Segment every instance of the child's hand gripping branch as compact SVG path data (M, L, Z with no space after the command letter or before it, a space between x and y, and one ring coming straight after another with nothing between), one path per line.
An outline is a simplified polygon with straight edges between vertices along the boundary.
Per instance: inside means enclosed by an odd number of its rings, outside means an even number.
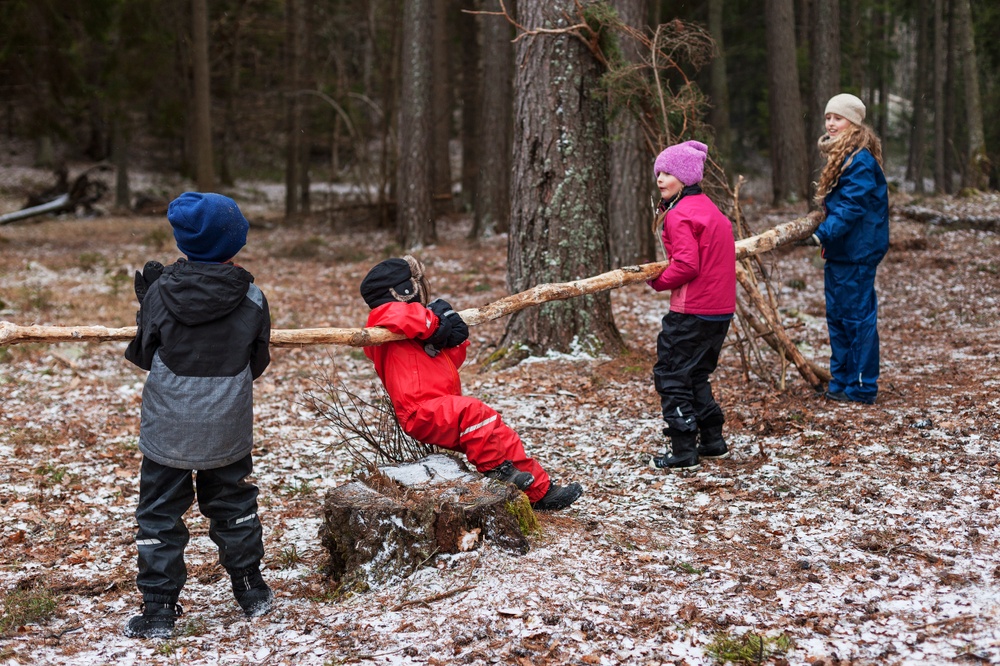
M430 302L427 306L438 318L438 328L428 340L424 350L431 356L436 356L440 349L456 347L469 338L469 330L467 325L461 317L447 301L439 298Z
M473 397L463 396L458 368L465 362L469 331L466 324L448 302L438 299L428 304L428 289L423 266L417 259L409 256L385 260L372 268L361 284L360 291L371 311L366 325L383 327L408 338L364 349L388 393L403 431L419 441L463 453L480 472L489 477L514 484L525 492L536 510L556 510L568 507L582 494L581 486L575 483L564 486L552 484L546 471L526 454L519 436L504 423L496 411Z

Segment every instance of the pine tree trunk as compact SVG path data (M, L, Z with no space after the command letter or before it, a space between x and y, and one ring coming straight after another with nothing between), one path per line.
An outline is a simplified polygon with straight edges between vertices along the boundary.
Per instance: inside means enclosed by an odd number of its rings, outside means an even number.
M193 101L194 132L193 143L195 173L198 189L204 192L212 191L214 187L214 173L212 147L211 108L208 44L208 15L207 0L192 0L192 31Z
M432 166L430 161L432 137L432 21L432 4L436 0L407 0L404 4L401 64L401 91L399 109L399 159L396 172L398 204L398 225L400 241L404 248L412 248L432 243L437 239L432 203Z
M989 177L988 161L985 148L983 117L978 76L977 58L971 13L970 0L955 0L955 18L959 39L958 46L963 72L963 80L965 96L966 124L968 135L968 149L965 169L963 169L963 187L987 189Z
M772 186L775 203L801 201L808 196L808 180L807 155L796 57L793 6L792 0L765 0L765 12L771 143Z
M286 141L285 168L285 214L290 217L299 211L299 203L298 194L301 181L300 174L300 143L301 109L300 97L296 94L299 89L300 42L299 25L300 0L287 0L285 17L286 23L285 67L286 75L285 87Z
M514 49L511 43L513 32L507 20L499 16L482 16L482 60L481 99L478 122L480 147L478 151L480 164L477 180L473 228L470 235L476 237L495 232L506 232L510 226L510 177L513 124L513 106L510 102L513 95ZM484 11L500 11L499 0L485 0L480 8Z
M840 92L840 23L839 2L835 0L816 0L812 15L811 64L812 96L807 135L809 139L821 136L823 132L826 102L832 97ZM818 173L824 162L814 141L809 140L810 183L818 179Z
M446 211L452 207L452 179L449 150L449 142L451 137L452 103L452 90L449 63L451 59L449 54L451 46L448 28L447 11L450 0L431 0L429 4L432 12L431 27L432 31L431 46L433 75L431 81L431 105L432 111L431 152L432 198L439 203L438 210Z
M299 73L298 90L315 90L315 84L312 63L313 26L315 21L314 0L301 0L297 30L299 37ZM310 170L312 137L309 116L305 107L306 102L304 99L300 111L299 165L298 171L299 175L299 211L309 213L311 209L311 187Z
M480 135L483 127L478 123L482 99L481 90L481 66L479 17L462 11L461 9L473 10L477 9L477 3L472 0L461 0L455 3L457 13L456 20L461 41L462 62L460 66L461 88L461 145L462 149L461 170L461 193L460 206L462 211L472 211L476 197L476 187L478 174L480 169L479 160L481 145ZM469 233L472 238L476 237L475 230Z
M933 53L934 105L934 166L933 170L935 187L935 192L941 193L946 191L946 182L945 153L946 147L945 126L945 89L946 70L947 64L946 31L944 15L945 0L934 0L933 19L934 41Z
M612 266L621 266L655 260L654 237L650 230L650 196L655 191L651 168L652 160L639 121L630 113L623 111L612 120L610 131L612 139L611 147L610 216L610 249ZM621 21L643 32L648 12L648 0L615 0L614 4ZM622 42L623 54L627 62L636 63L642 61L638 40L628 39Z
M914 182L914 191L919 194L924 194L924 170L926 155L926 136L927 128L925 99L931 92L927 84L927 75L929 59L928 46L931 42L929 21L928 0L920 0L917 22L916 61L913 96L913 115L911 125L906 179Z
M718 154L724 163L732 157L730 108L726 53L723 35L723 0L708 0L708 28L716 46L716 56L711 60L710 71L711 82L710 89L710 120L715 132L715 146Z
M538 283L570 281L608 268L608 151L605 104L598 88L603 68L580 40L568 35L548 34L524 37L516 43L515 108L511 227L508 245L508 283L514 292ZM509 322L501 343L513 361L527 349L569 351L574 345L614 355L624 346L613 319L609 293L603 292L570 301L558 301L517 313ZM574 16L578 8L576 0L529 0L519 3L518 22L527 29L564 27L567 16Z

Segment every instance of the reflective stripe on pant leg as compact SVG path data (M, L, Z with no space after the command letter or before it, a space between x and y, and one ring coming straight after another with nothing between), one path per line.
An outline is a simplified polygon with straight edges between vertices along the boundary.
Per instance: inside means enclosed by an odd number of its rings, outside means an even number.
M679 432L694 432L697 428L693 379L693 372L705 351L700 332L699 319L693 315L670 312L662 318L662 329L657 339L657 359L653 371L654 386L659 394L663 419L668 427Z
M529 472L536 478L526 493L531 501L537 501L548 490L549 478L543 468L526 454L521 438L502 419L496 411L474 397L449 395L422 402L407 420L403 431L419 441L462 452L479 472L483 472L494 468L507 460L511 460L518 469Z
M246 480L253 470L252 456L248 454L245 458L224 467L198 471L196 484L199 506L202 513L210 519L209 536L218 548L219 563L228 570L244 570L258 566L264 554L262 526L258 517L258 488Z

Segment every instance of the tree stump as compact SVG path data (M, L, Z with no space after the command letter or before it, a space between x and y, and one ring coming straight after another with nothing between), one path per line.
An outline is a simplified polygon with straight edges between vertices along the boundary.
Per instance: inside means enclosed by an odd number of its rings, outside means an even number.
M502 484L467 470L458 459L443 454L433 454L413 463L381 468L363 481L353 481L329 491L324 502L324 522L320 529L321 542L329 554L328 573L338 584L341 591L363 591L380 588L400 581L437 554L469 551L484 541L489 541L510 552L523 555L530 549L525 534L537 529L537 522L526 496L511 484Z

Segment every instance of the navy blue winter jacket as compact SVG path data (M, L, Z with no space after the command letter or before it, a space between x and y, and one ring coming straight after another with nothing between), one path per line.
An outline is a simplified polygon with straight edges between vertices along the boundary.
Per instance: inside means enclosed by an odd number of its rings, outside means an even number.
M846 158L850 163L841 175L838 184L825 196L826 217L815 233L822 243L824 258L828 261L876 266L888 251L889 239L888 194L884 173L872 154L865 148L852 157Z

